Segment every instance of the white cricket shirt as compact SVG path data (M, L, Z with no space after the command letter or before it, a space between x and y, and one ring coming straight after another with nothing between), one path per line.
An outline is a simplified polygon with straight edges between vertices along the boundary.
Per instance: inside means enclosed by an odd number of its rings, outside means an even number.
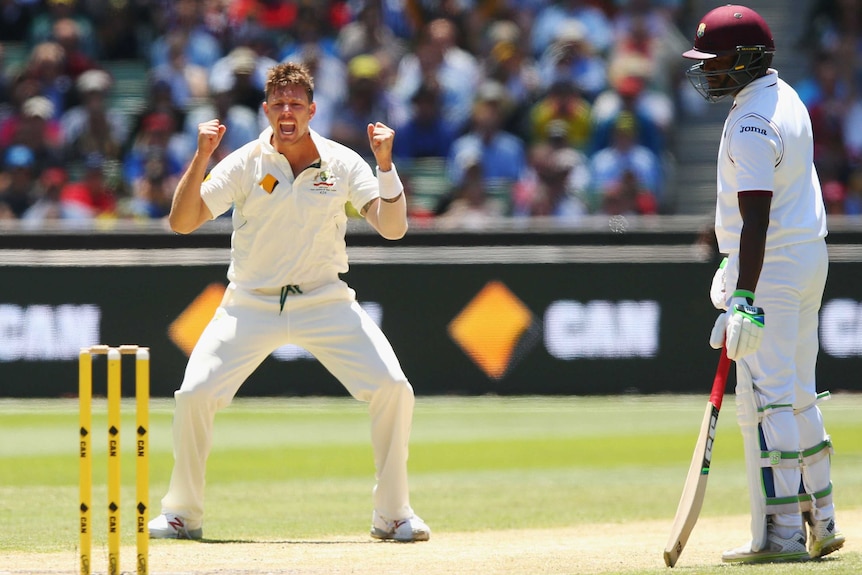
M738 206L737 193L741 191L764 190L773 192L766 244L766 249L815 240L827 236L826 215L819 181L813 162L813 144L812 129L808 111L793 88L779 78L775 69L768 74L750 83L739 92L725 122L717 162L717 199L715 228L719 251L725 253L738 251L742 220Z
M227 275L229 280L246 289L276 288L290 284L305 286L338 280L338 274L349 271L345 237L347 218L345 206L348 201L358 210L379 195L377 179L368 163L354 150L309 131L320 156L320 166L307 168L294 179L290 163L271 144L272 127L268 127L253 141L231 153L213 168L201 187L202 198L215 218L234 206L232 217L231 261Z

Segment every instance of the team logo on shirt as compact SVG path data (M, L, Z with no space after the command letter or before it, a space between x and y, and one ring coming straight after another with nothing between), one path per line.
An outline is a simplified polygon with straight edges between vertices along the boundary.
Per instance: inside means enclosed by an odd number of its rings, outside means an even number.
M768 132L764 129L759 127L753 126L741 126L739 133L754 132L766 136Z
M272 194L275 188L279 182L274 176L270 174L266 174L263 178L259 183L259 184L268 194Z
M315 189L321 189L321 192L324 192L321 188L325 189L334 186L334 179L331 173L327 170L320 170L315 176L312 185Z

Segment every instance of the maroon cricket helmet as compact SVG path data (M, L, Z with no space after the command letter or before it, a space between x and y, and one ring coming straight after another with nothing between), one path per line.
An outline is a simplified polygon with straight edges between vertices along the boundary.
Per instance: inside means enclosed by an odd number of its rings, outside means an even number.
M714 9L703 16L696 30L693 48L683 53L683 57L701 61L687 70L687 75L697 91L709 101L714 102L735 93L768 71L775 49L773 35L765 20L755 11L744 6L728 4ZM727 68L705 71L703 61L736 54L735 62ZM721 83L709 84L709 78L721 77Z
M763 18L755 11L744 6L728 4L711 10L701 20L695 33L694 48L684 53L685 58L703 60L737 52L741 49L759 50L763 52L775 52L775 46L772 32Z

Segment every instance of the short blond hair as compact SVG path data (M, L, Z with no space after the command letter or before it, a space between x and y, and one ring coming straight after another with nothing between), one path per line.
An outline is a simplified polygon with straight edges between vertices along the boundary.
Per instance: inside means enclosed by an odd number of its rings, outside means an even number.
M284 62L270 68L268 72L265 87L265 96L267 100L275 89L293 85L301 86L305 91L308 97L309 102L313 102L314 86L314 81L309 70L304 64L292 62Z

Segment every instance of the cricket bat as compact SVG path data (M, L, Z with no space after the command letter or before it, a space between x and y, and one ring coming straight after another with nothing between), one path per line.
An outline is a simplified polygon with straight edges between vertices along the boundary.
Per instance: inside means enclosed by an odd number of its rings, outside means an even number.
M698 518L704 500L718 417L722 402L731 360L727 357L726 349L722 348L721 355L714 379L710 397L705 412L682 494L679 503L669 539L664 551L664 561L668 567L674 567L682 552Z

